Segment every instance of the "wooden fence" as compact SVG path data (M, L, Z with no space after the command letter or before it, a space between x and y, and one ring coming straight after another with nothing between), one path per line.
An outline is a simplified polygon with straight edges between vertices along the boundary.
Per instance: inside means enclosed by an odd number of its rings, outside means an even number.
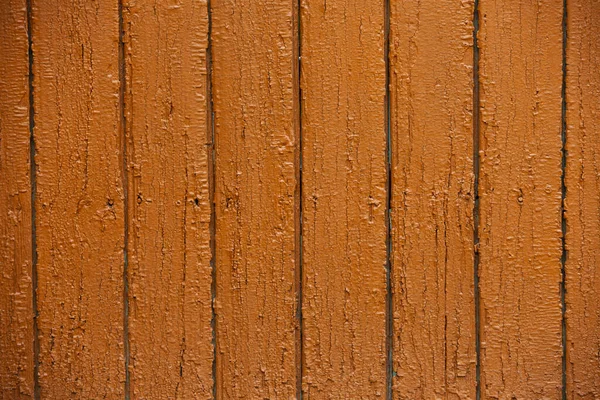
M215 399L600 399L600 3L596 0L169 0L1 0L0 7L0 387L2 399Z

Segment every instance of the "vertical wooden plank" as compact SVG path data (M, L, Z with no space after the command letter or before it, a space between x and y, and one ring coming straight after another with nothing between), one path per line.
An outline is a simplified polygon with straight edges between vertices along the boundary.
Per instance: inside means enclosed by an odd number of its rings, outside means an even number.
M129 318L131 393L133 398L169 399L174 398L211 398L213 385L212 371L213 355L211 322L212 318L209 173L208 84L207 74L208 18L207 1L149 2L132 0L126 2L124 9L126 56L126 113L129 220L128 228L129 280Z
M326 1L303 0L301 12L302 65L301 69L303 164L303 314L304 359L303 389L307 398L383 398L386 393L386 159L384 19L384 1L338 0Z
M296 357L295 336L296 291L295 278L296 258L295 215L297 183L295 168L296 128L294 123L297 110L294 86L295 47L293 2L281 2L270 0L231 0L213 2L212 9L213 66L216 162L216 184L215 189L216 228L217 398L296 398Z
M567 399L596 399L600 398L600 242L600 188L599 173L600 141L598 137L600 130L600 45L600 3L593 0L567 1L567 71L566 92L567 108L566 112L567 130L566 143L567 157L565 178L566 192L567 227L566 246L568 253L565 266L567 317L566 335L567 343Z
M28 77L29 69L26 1L21 0L0 1L0 190L0 355L0 399L32 398L34 388L34 369L32 287L32 219L30 171L29 90Z
M482 398L560 398L562 377L561 320L561 160L562 0L509 2L498 0L480 0L480 84L481 89L480 156L480 254L481 376Z
M36 166L36 218L39 330L39 380L42 398L122 398L124 385L123 328L123 280L124 208L120 122L118 52L119 22L117 0L100 2L54 0L50 1L33 0L32 28L34 81Z
M474 198L473 193L473 1L444 0L435 2L400 1L392 3L390 18L390 70L392 190L393 312L393 343L394 399L474 399L476 386L473 219Z

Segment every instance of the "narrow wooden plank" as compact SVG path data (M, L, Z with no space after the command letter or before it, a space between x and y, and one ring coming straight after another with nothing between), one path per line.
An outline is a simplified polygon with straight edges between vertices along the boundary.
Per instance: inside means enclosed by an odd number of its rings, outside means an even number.
M339 0L321 1L303 0L301 12L302 65L301 69L303 164L303 331L304 360L303 389L307 398L383 398L386 392L386 161L384 17L384 1Z
M212 2L213 84L215 121L216 181L215 187L216 231L217 397L221 399L242 398L296 398L296 289L295 280L296 258L295 215L297 183L295 170L296 128L294 123L297 110L294 86L295 51L293 2L280 2L269 0L232 0Z
M392 190L393 314L393 343L394 399L474 399L476 386L473 219L474 198L473 149L473 1L444 0L424 3L411 1L393 2L390 12L390 70Z
M30 171L29 90L28 76L29 70L26 0L0 1L0 190L0 355L0 399L32 398L34 389L34 371L32 285L32 219Z
M42 398L122 398L124 393L123 318L124 201L122 181L122 160L120 128L118 49L119 25L118 4L116 0L93 3L84 0L72 1L61 0L43 1L33 0L32 29L34 64L35 139L37 172L36 217L39 329L39 380Z
M131 0L125 3L124 11L126 54L126 113L129 220L128 229L129 285L130 388L132 398L164 399L183 398L207 399L212 397L213 383L212 373L213 353L211 321L212 317L209 173L208 80L207 76L208 12L206 1L184 0L177 2L148 2Z
M567 126L566 143L567 157L565 183L567 189L565 202L567 222L566 247L568 254L565 265L566 286L567 392L567 399L600 399L600 269L600 183L599 179L600 161L600 141L598 137L600 130L600 36L600 2L592 0L567 1L567 32L568 36L566 60L567 64L566 98L567 102L566 118Z
M480 179L480 254L481 376L482 398L560 398L562 377L561 318L561 158L562 0L509 2L498 0L480 0L480 82L481 86Z

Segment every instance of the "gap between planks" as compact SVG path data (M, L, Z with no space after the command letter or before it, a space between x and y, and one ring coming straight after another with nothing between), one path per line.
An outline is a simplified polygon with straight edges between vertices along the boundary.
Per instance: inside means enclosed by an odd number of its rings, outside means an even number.
M129 329L129 293L128 270L129 218L129 205L127 155L127 132L125 108L126 79L125 60L125 50L123 10L123 0L119 0L118 5L119 50L118 52L119 86L120 129L122 160L122 180L124 204L124 233L123 256L123 325L124 355L124 371L125 375L124 390L125 400L130 400L130 372L129 368L130 362Z
M38 323L37 290L38 285L37 264L36 218L36 178L35 145L34 131L35 123L34 106L33 61L32 16L32 5L31 0L26 0L27 39L28 41L28 86L29 96L28 100L29 110L29 115L30 177L31 205L31 220L32 268L31 272L32 282L33 335L34 367L33 375L34 385L34 400L40 400L39 372L39 356L40 352Z
M566 147L567 141L567 128L566 115L567 111L566 96L567 64L567 0L563 0L562 4L563 8L562 21L562 71L561 94L561 205L560 209L561 215L561 244L562 248L561 259L561 277L560 290L561 312L561 334L562 352L561 356L562 380L562 399L567 400L567 389L566 384L567 378L566 373L567 357L566 342L567 338L566 321L566 273L565 266L567 258L566 239L567 226L565 205L567 188L566 187L566 175L567 153Z
M480 241L479 234L480 214L479 191L480 159L479 155L480 149L480 93L479 70L479 60L480 56L478 38L478 34L480 25L479 10L479 0L474 0L473 25L473 164L474 184L473 195L474 199L473 206L473 234L474 256L474 289L475 321L476 375L476 400L481 399L481 385L480 376L481 368L480 305L479 276L479 260L480 262L479 247Z
M303 298L303 202L302 174L303 160L302 121L302 90L301 86L302 50L301 45L302 41L301 20L302 0L296 0L293 4L293 23L292 27L293 31L295 57L296 62L293 68L293 87L295 103L294 120L296 140L296 157L295 164L297 184L297 191L295 201L295 217L296 267L295 276L297 311L296 312L297 323L296 344L296 399L303 399L303 390L304 346L302 302Z
M210 261L211 271L211 306L212 356L212 389L213 399L217 399L217 371L216 362L217 346L216 323L216 312L215 308L216 294L216 211L214 199L215 197L215 135L214 122L213 99L213 79L212 56L212 17L211 0L207 0L207 18L208 22L207 35L206 63L207 75L207 120L208 170L209 192L210 216L209 228L210 232L210 243L211 257Z
M386 399L392 400L393 396L393 310L392 273L392 164L391 110L390 89L390 63L389 59L390 47L390 0L384 0L384 48L385 78L384 119L386 143L386 154L385 158L386 164L386 213L385 217L386 229Z

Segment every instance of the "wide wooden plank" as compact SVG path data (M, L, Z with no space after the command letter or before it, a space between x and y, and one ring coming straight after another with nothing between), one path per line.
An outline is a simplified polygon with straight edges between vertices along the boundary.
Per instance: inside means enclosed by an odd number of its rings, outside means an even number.
M126 80L126 115L128 190L128 261L129 296L130 390L132 398L164 399L183 398L207 399L212 397L213 385L212 369L213 359L212 328L210 203L209 188L210 146L208 108L207 50L208 46L208 13L206 1L184 0L177 2L160 2L128 1L124 4Z
M302 95L303 191L303 392L309 398L383 398L386 393L386 151L385 100L384 1L341 0L319 1L303 0L301 11L301 85Z
M473 213L474 204L473 143L473 1L444 0L424 3L411 1L393 2L390 12L390 62L392 202L391 209L392 215L393 354L394 398L401 399L474 399L476 386Z
M296 59L294 3L268 0L230 0L212 2L213 78L216 165L215 169L216 247L216 314L217 348L216 371L217 397L221 399L244 398L275 398L290 399L296 396L296 374L298 359L296 348L296 295L297 240L295 231L298 183L296 178L297 118L297 96L294 84Z
M561 146L562 28L562 0L513 2L498 0L480 0L480 93L481 97L480 146L480 250L481 382L482 398L560 398L562 379L561 314Z
M119 26L118 2L114 0L99 2L55 0L33 0L32 23L36 164L36 220L39 328L39 381L42 398L122 398L124 394L123 305L124 225L124 194L122 182L122 160L120 123L118 50Z
M566 94L567 107L566 114L566 147L567 153L565 179L566 191L566 248L568 252L565 265L566 281L566 311L567 399L600 399L600 182L598 178L600 173L600 62L600 2L592 0L567 1L567 44L566 63L567 67Z
M29 63L26 0L21 0L0 1L0 188L0 330L0 399L32 398L34 389L34 343L32 289L32 221L30 164L29 95Z

